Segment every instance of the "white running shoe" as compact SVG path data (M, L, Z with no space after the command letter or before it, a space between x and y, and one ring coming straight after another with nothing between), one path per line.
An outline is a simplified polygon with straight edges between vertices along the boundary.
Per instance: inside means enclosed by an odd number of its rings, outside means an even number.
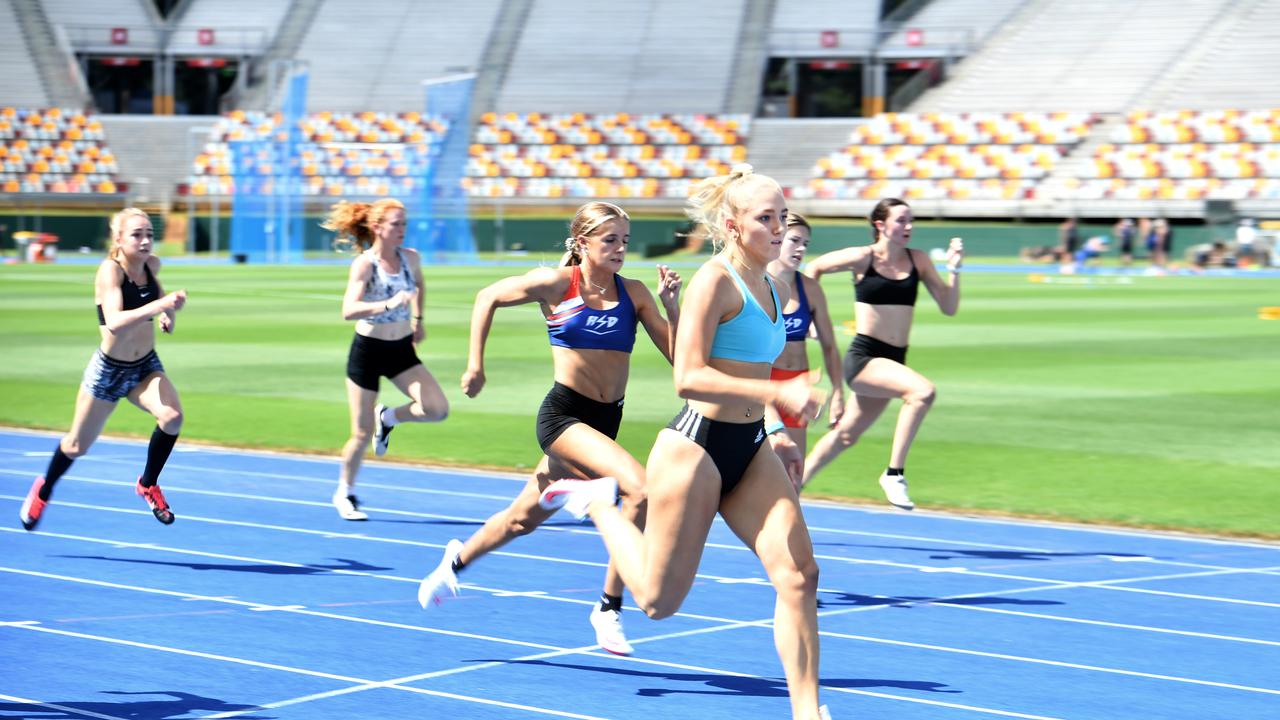
M446 599L454 598L459 594L458 579L452 568L453 563L463 548L463 543L456 539L451 539L446 545L442 559L435 569L424 578L420 583L417 596L419 604L425 609L430 609L431 605L439 605Z
M394 428L385 426L382 417L386 407L384 404L377 404L374 411L375 417L375 422L374 445L375 455L379 457L384 456L387 451L389 443L389 434Z
M581 519L586 518L589 505L596 500L613 504L617 503L617 480L611 477L604 477L590 480L562 479L551 483L540 495L539 504L543 509L550 510L558 509L562 507L576 518Z
M819 720L831 720L831 716L829 711L828 706L824 705L819 707Z
M633 648L626 639L623 630L620 611L602 610L599 603L595 603L589 619L595 631L597 643L601 648L616 655L627 656L633 654Z
M913 510L915 506L907 492L907 481L904 475L891 476L886 473L880 477L879 482L889 502L896 507L905 510Z
M364 521L368 519L368 515L358 508L358 500L354 494L346 494L341 490L333 496L332 501L339 514L342 519L350 521Z

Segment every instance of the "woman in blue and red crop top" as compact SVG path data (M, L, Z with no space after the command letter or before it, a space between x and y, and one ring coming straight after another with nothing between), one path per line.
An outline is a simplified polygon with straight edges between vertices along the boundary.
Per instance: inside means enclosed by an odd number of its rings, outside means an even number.
M834 425L844 412L843 383L841 379L841 355L836 341L825 295L817 281L799 272L810 241L811 229L809 222L801 214L792 212L788 215L779 257L768 265L769 274L789 287L791 299L783 310L787 341L782 352L774 362L770 378L778 382L809 375L809 362L806 344L812 327L819 341L824 368L831 383L829 414L830 425ZM798 490L803 476L803 458L806 448L808 420L770 407L767 411L767 418L781 421L796 450L791 461L784 460L791 480Z
M187 302L185 289L165 294L158 280L161 260L152 254L154 239L153 227L145 211L129 207L115 214L110 220L111 246L108 257L99 265L94 282L101 341L84 373L71 428L55 449L45 474L36 478L19 511L22 524L28 530L34 530L47 506L54 486L76 458L82 456L97 439L121 398L126 398L156 418L157 424L149 443L145 468L134 487L161 523L170 525L175 519L157 481L175 443L183 420L180 400L155 351L155 317L162 332L172 333L176 314Z
M846 449L853 445L896 397L903 401L895 430L889 463L879 482L890 504L905 510L914 509L903 470L913 440L935 398L935 387L928 379L905 364L918 287L923 282L945 316L955 315L959 301L959 275L965 249L960 238L952 238L946 256L949 279L944 281L924 251L908 248L912 229L911 207L899 199L882 199L869 216L874 244L842 249L819 256L807 269L815 280L831 272L852 271L855 279L855 316L858 332L844 359L844 376L855 398L834 429L817 442L805 462L805 483Z
M770 369L786 342L782 309L788 300L788 290L768 277L766 266L779 255L787 214L784 196L777 183L742 164L726 176L709 178L695 186L688 212L723 250L702 266L691 281L682 310L674 360L676 392L688 402L656 439L645 471L650 509L642 532L613 506L614 478L556 481L542 494L543 507L563 507L578 517L590 514L636 603L654 620L675 614L693 585L704 546L717 513L760 559L777 595L773 626L775 647L784 666L793 719L816 720L820 717L818 698L817 566L796 493L783 465L765 438L772 430L763 421L766 406L773 405L790 414L812 419L825 397L803 377L780 383L769 381ZM779 716L781 707L764 713Z
M552 350L555 383L540 407L536 424L537 439L544 454L521 494L504 510L496 514L465 542L451 540L438 567L420 584L419 599L425 608L457 593L456 572L518 536L530 533L555 512L538 507L539 493L556 478L616 475L624 496L627 522L643 522L645 476L643 467L616 440L622 418L623 402L637 327L642 326L660 352L669 360L678 316L679 274L659 265L659 293L666 319L643 282L620 276L629 240L629 217L621 208L606 202L591 202L579 208L570 224L565 266L543 267L496 282L478 293L472 314L469 362L460 384L467 397L476 397L485 385L484 351L496 308L537 303L542 309ZM632 651L621 629L622 581L610 563L600 604L593 608L590 619L601 647L624 656Z
M352 261L342 305L343 319L357 321L348 357L346 386L351 419L351 434L343 448L339 479L332 501L341 518L348 520L367 520L367 515L359 509L353 486L365 453L372 439L377 457L386 454L390 431L401 422L438 422L447 418L448 401L436 379L417 356L415 348L426 337L422 319L424 299L420 256L415 250L403 247L407 216L402 202L387 198L370 203L341 202L333 206L322 227L338 233L339 242L349 242L362 251ZM386 377L411 401L395 408L378 403L381 377Z

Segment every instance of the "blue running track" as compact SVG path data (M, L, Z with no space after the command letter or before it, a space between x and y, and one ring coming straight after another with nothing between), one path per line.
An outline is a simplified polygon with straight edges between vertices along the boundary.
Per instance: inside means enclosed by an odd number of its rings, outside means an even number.
M151 720L187 718L299 719L344 718L577 718L739 720L789 717L789 705L770 631L774 595L756 560L720 522L713 528L697 583L678 616L655 623L628 604L623 618L637 654L623 659L597 649L586 617L599 592L606 556L594 528L562 517L466 569L461 597L426 612L415 603L416 586L451 538L464 538L516 496L521 477L368 463L361 475L360 494L371 517L367 523L343 522L328 502L337 474L337 460L179 445L161 481L178 521L159 525L132 488L146 453L141 442L103 440L64 477L36 533L23 532L17 518L20 502L57 441L53 434L0 431L0 554L0 718ZM821 566L822 697L836 720L1012 718L1280 719L1280 545L809 503L804 508Z

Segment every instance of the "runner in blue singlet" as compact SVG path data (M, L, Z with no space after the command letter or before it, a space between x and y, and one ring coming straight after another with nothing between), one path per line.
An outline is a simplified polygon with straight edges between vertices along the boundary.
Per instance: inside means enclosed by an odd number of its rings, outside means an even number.
M485 384L484 350L496 308L538 302L544 314L554 365L554 384L541 405L536 422L536 437L544 454L524 489L508 508L494 515L464 543L455 539L448 544L439 565L421 582L418 599L427 609L458 593L457 573L490 551L532 531L556 511L538 507L539 493L556 478L616 475L625 499L624 511L628 521L643 523L645 475L641 464L616 442L637 327L643 327L658 350L669 360L678 313L679 274L659 265L659 293L666 319L643 282L620 276L629 240L629 216L616 205L596 201L580 207L570 225L565 267L541 268L495 283L478 293L473 311L468 369L461 379L465 395L476 398ZM612 563L606 574L602 598L589 617L599 643L605 650L624 656L632 652L621 625L622 583Z

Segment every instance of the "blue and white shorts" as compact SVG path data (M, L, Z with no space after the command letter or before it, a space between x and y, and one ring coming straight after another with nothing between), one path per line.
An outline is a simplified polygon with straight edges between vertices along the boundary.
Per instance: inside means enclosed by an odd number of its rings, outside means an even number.
M157 372L164 373L164 368L154 349L140 359L133 361L122 361L109 357L98 348L91 359L83 376L82 387L97 399L110 402L115 402L126 396L145 379L152 374Z

